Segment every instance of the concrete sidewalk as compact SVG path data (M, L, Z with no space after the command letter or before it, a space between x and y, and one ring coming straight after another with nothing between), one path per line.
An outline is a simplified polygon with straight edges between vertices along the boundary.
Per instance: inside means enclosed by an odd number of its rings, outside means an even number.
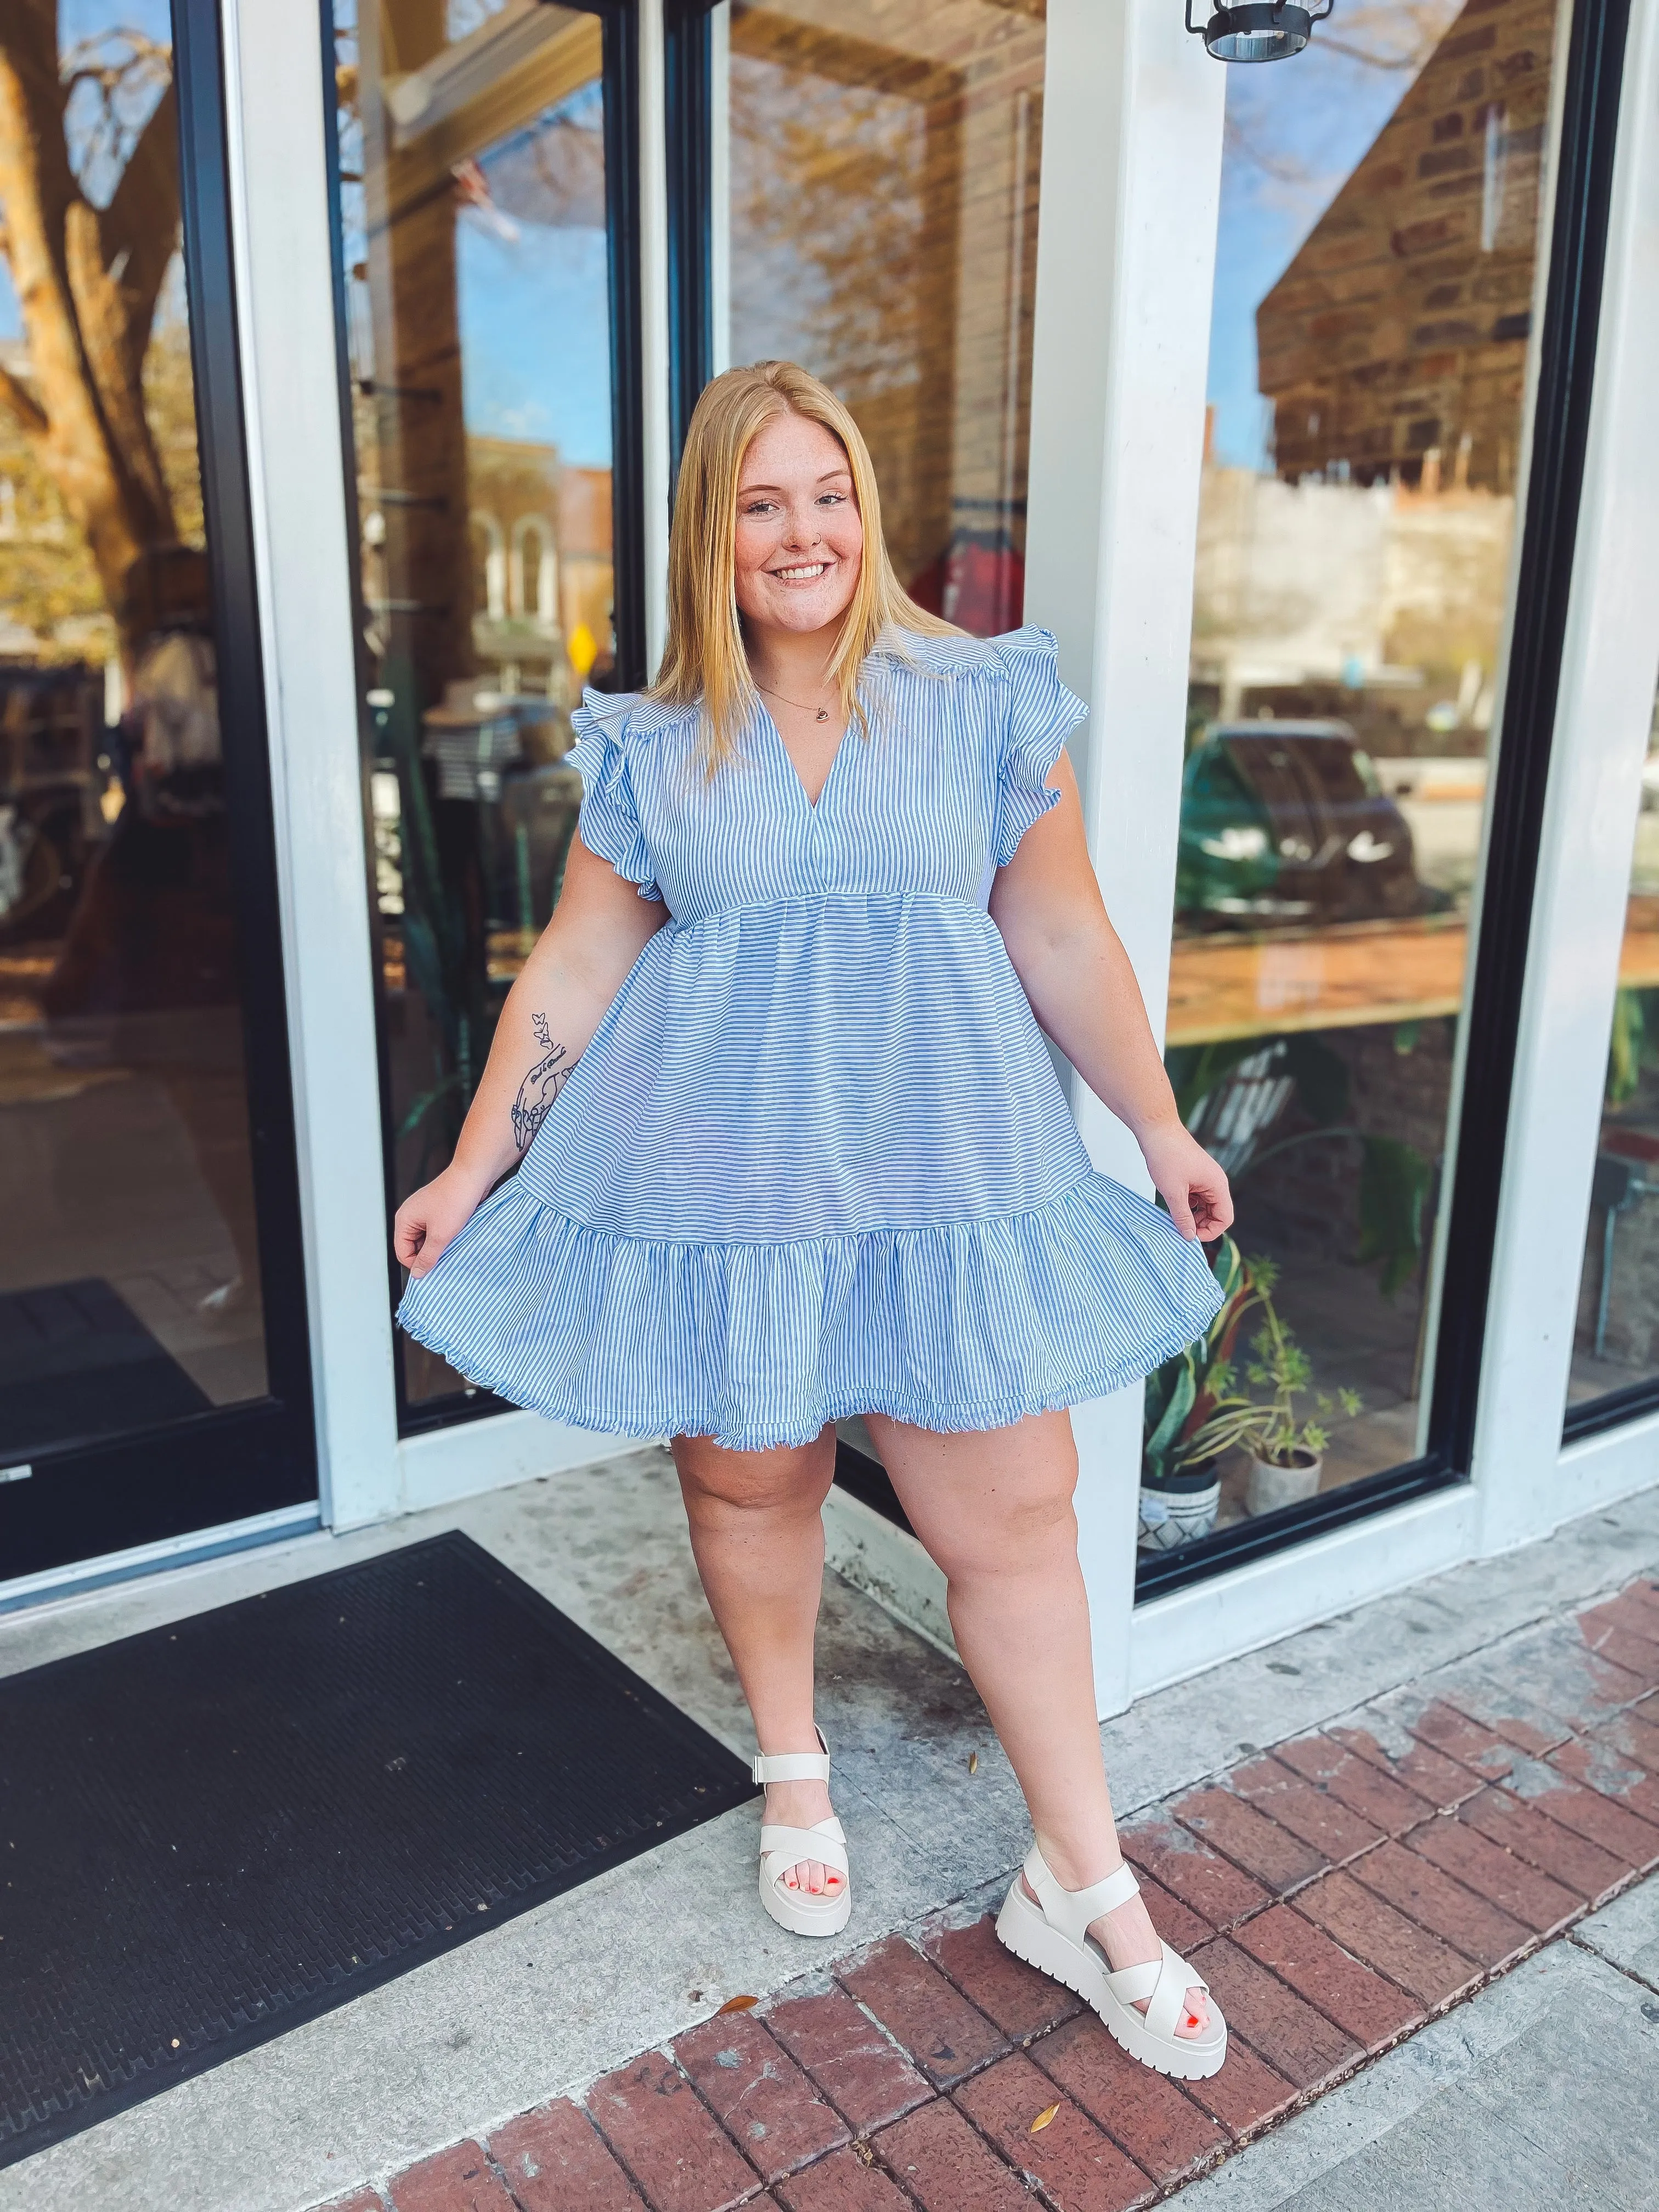
M1587 1914L1659 1857L1659 1760L1641 1705L1659 1683L1659 1650L1640 1592L1579 1623L1659 1557L1659 1492L1647 1492L1505 1558L1467 1566L1148 1698L1103 1730L1116 1798L1167 1934L1203 1962L1237 2029L1234 2054L1205 2103L1135 2068L1115 2073L1105 2037L989 1942L984 1915L1027 1840L1017 1791L960 1671L831 1577L821 1645L824 1709L858 1878L856 1915L842 1942L810 1950L766 1921L753 1899L754 1808L731 1814L295 2031L0 2173L0 2212L283 2212L354 2197L409 2211L707 2212L732 2203L814 2212L1031 2204L1031 2186L1071 2212L1141 2203L1225 2160L1241 2173L1272 2146L1238 2149ZM453 1525L462 1526L696 1717L745 1752L741 1706L696 1586L666 1457L645 1453L415 1520L343 1539L317 1539L0 1624L3 1672ZM789 2088L760 2137L731 2097L747 2082L753 2100ZM788 2107L799 2093L815 2111L792 2138ZM672 2120L656 2151L629 2130ZM734 1995L760 1999L751 2012L717 2015ZM1028 2120L1052 2102L1057 2116L1033 2137ZM958 2152L991 2193L973 2196Z

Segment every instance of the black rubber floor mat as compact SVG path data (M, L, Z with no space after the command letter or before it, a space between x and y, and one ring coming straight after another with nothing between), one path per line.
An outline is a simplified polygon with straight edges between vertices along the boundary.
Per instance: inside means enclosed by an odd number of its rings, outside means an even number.
M744 1765L471 1540L454 1533L0 1680L0 2166L279 2034L753 1796Z
M122 1433L210 1409L211 1401L106 1280L88 1279L0 1293L0 1464L23 1459L43 1445Z

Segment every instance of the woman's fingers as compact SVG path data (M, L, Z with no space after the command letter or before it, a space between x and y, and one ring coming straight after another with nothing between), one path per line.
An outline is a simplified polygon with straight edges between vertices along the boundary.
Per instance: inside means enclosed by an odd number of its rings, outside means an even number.
M1163 1193L1172 1219L1182 1235L1189 1238L1194 1238L1198 1232L1193 1206L1189 1203L1188 1188L1184 1183L1174 1183Z
M1224 1232L1231 1226L1234 1212L1230 1189L1224 1175L1218 1168L1212 1177L1194 1183L1192 1193L1193 1211L1203 1235L1212 1237Z

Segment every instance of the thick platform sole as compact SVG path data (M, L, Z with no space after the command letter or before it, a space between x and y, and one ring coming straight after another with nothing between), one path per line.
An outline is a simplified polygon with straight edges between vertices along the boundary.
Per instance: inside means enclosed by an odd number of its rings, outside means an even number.
M1116 1998L1093 1959L1049 1924L1041 1908L1026 1897L1017 1875L995 1923L999 1940L1016 1956L1073 1991L1096 2012L1112 2037L1134 2059L1163 2075L1182 2080L1202 2080L1217 2073L1224 2063L1228 2044L1225 2024L1212 1996L1210 2006L1212 2027L1221 2030L1213 2041L1154 2037L1141 2013Z
M842 1883L841 1898L826 1905L821 1899L813 1906L797 1901L762 1873L759 1883L759 1898L770 1917L791 1933L811 1938L827 1938L843 1931L850 1917L852 1904L850 1882Z

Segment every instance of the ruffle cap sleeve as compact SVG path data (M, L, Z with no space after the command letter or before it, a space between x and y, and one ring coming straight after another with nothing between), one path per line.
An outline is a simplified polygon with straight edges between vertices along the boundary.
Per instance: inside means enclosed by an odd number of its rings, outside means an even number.
M1088 707L1060 682L1057 665L1057 641L1049 631L1031 625L990 641L1008 683L1007 708L998 761L996 817L992 857L999 868L1010 861L1026 830L1059 802L1060 793L1047 787L1047 781L1071 732L1087 717Z
M603 694L588 688L570 720L577 742L564 758L580 773L584 790L576 828L582 842L594 854L608 861L620 876L636 884L641 897L661 898L640 821L628 766L625 737L629 716L638 703L635 695Z

